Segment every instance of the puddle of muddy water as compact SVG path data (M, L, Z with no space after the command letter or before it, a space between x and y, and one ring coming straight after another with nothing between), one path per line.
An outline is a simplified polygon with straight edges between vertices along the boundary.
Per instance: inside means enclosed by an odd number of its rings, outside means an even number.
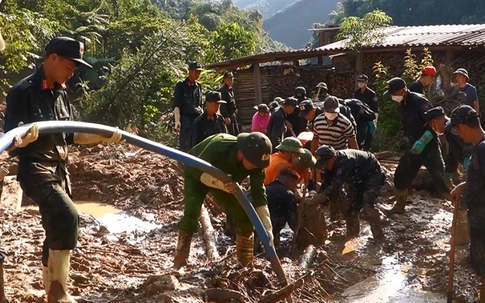
M136 217L125 214L120 210L110 205L92 201L74 201L77 209L80 214L84 213L93 216L96 220L107 228L110 233L130 233L135 231L148 232L159 227L157 224L151 223L140 219ZM38 211L38 207L35 205L22 207L22 210L33 210Z

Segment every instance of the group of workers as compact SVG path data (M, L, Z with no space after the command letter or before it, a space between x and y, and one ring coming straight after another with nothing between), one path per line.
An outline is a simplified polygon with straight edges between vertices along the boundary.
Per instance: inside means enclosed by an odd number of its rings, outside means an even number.
M257 111L268 114L266 130L262 120L255 124L251 133L239 133L232 72L225 72L222 88L207 93L203 107L201 86L197 81L203 67L196 62L190 62L188 78L176 84L174 95L175 128L180 130L180 149L206 161L228 174L232 181L225 183L211 175L191 167L184 167L184 213L179 225L179 231L173 267L180 268L187 264L192 236L197 230L197 222L205 196L210 192L232 221L236 232L237 259L244 266L251 264L254 252L254 227L234 195L242 181L249 177L250 199L263 224L272 245L278 242L278 234L287 223L295 229L298 204L307 203L297 192L297 184L317 186L316 172L321 170L321 187L309 203L332 203L343 195L345 201L343 210L349 238L359 235L359 212L369 222L374 239L379 242L385 239L380 223L379 213L374 206L385 178L378 160L369 152L378 117L377 94L367 87L369 79L364 74L357 78L358 87L352 99L343 100L330 95L326 83L319 83L317 97L314 101L307 98L304 87L296 87L294 96L257 106ZM14 139L8 151L19 158L18 179L23 191L38 204L46 236L42 251L43 282L49 302L76 302L68 295L67 286L71 251L76 247L78 234L78 214L72 200L70 182L66 164L69 144L95 144L100 142L121 143L121 133L116 132L110 137L80 133L39 134L38 121L68 121L73 118L65 83L80 65L91 67L83 58L84 46L81 42L65 37L56 37L47 44L42 65L32 74L13 86L8 93L4 130L8 131L20 125L33 123L26 135ZM480 124L476 89L469 84L467 71L459 68L455 73L459 90L465 94L467 103L454 109L449 120L441 107L433 107L419 90L434 81L436 70L426 66L419 80L408 88L404 80L395 77L389 81L387 93L397 104L404 133L409 138L409 145L395 172L396 204L385 214L404 213L409 188L421 165L426 166L436 185L437 192L445 198L450 198L459 210L461 242L470 243L470 261L483 283L478 292L485 294L485 227L485 208L480 201L485 193L485 133ZM450 177L457 169L459 163L465 167L467 181L453 188ZM443 158L438 136L445 134L450 149ZM300 134L308 131L313 133L313 138L306 143L297 138ZM485 303L485 295L480 300Z

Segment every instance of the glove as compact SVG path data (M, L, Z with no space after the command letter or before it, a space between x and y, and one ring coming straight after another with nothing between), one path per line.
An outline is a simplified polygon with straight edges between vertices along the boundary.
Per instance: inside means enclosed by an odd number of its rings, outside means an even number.
M375 113L376 118L375 119L376 124L377 123L379 115L379 113Z
M17 145L21 148L26 146L31 143L37 140L38 138L39 133L39 129L38 125L34 123L31 127L28 132L25 136L21 138L20 142L18 142L18 139L14 139L13 145ZM18 126L20 126L24 124L23 122L19 122Z
M179 107L175 107L173 111L175 122L174 129L177 131L179 131L181 127L180 118L180 109Z
M228 193L233 194L236 192L237 188L238 187L236 182L223 183L222 181L218 179L207 173L202 173L200 177L200 181L204 184L209 187L218 189L224 191Z
M471 160L471 158L470 157L466 157L463 159L464 173L467 174L468 170Z
M111 137L105 137L100 135L84 133L75 133L74 136L74 143L87 145L92 144L97 144L101 142L111 143L120 144L118 143L122 143L126 140L122 140L122 136L121 132L117 131L113 133Z
M375 121L368 121L369 131L370 129L371 134L374 134L376 132L377 128Z
M428 143L433 139L433 134L430 132L432 131L427 130L422 136L421 138L416 141L413 145L411 149L411 153L415 154L419 154L422 153Z
M255 209L258 215L262 222L267 234L269 238L270 246L274 247L274 238L272 230L272 226L269 209L267 205L263 205L265 206L260 206L256 208Z

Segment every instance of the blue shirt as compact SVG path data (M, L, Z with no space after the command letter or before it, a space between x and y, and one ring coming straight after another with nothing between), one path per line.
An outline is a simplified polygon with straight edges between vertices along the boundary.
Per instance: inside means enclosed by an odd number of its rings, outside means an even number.
M468 83L462 88L459 88L460 91L465 93L466 95L466 99L465 104L470 106L473 108L474 108L474 104L473 103L478 100L477 92L476 88L472 85Z

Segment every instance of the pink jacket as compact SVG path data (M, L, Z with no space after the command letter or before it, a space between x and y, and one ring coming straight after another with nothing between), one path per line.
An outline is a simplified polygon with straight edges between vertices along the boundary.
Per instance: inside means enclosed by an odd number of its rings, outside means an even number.
M267 115L263 116L259 115L259 112L257 112L253 115L252 120L252 129L251 127L252 132L257 131L263 133L265 133L270 119L271 114L269 112Z

